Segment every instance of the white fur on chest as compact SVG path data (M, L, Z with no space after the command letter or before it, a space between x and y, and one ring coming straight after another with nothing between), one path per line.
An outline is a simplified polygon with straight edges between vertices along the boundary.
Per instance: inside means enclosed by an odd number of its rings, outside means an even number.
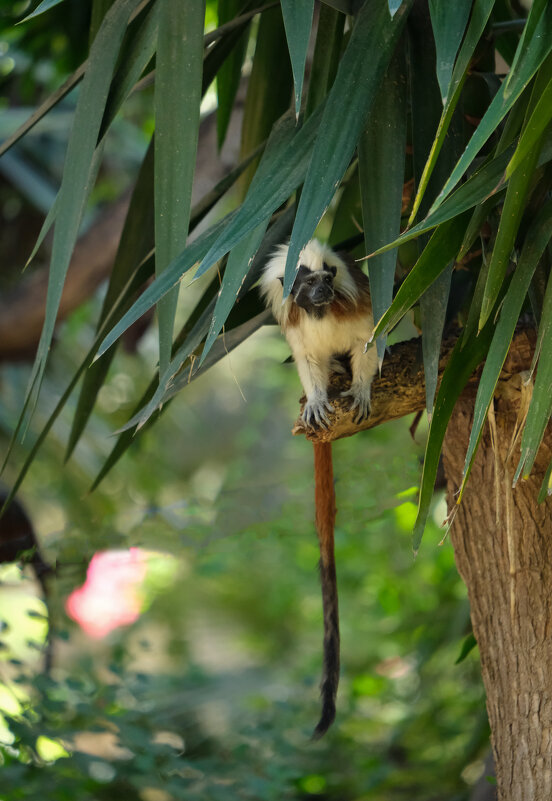
M365 344L372 335L373 323L371 315L361 316L356 316L352 318L338 319L330 313L319 319L314 318L302 312L299 324L295 326L289 326L285 331L287 339L294 354L300 352L317 360L326 357L330 354L348 353L357 343Z

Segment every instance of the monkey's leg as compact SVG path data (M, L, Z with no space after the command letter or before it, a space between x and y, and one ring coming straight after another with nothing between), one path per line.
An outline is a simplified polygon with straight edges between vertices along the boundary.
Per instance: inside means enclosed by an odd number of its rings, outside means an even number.
M302 416L303 420L307 426L313 427L318 426L326 427L330 424L327 412L332 410L327 394L330 369L328 359L318 360L309 355L294 352L297 368L307 399Z
M355 419L357 423L369 416L370 412L370 400L371 384L378 368L376 347L372 344L365 353L365 343L359 341L351 352L352 383L350 389L342 393L342 396L352 396L351 410L356 410Z
M317 739L325 733L335 718L336 710L336 697L339 679L340 655L340 643L336 570L334 550L334 531L336 512L331 443L314 443L315 506L316 512L316 526L320 549L320 571L322 594L324 625L324 651L323 674L321 685L322 711L320 719L313 734L313 738Z

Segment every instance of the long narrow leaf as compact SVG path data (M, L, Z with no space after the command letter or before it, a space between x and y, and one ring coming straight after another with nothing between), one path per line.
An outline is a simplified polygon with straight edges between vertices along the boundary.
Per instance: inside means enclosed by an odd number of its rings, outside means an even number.
M183 276L187 272L205 255L224 229L237 216L234 211L212 226L172 261L165 270L142 294L129 310L107 335L99 347L96 358L101 357L111 346L130 326L176 286Z
M511 175L507 189L504 205L493 251L483 299L479 327L483 325L491 312L499 292L507 269L521 219L525 209L534 173L538 162L544 134L540 134L534 146L527 154L518 168ZM536 79L527 111L528 116L538 103L542 90L552 78L552 55L546 61Z
M84 61L77 69L62 85L62 86L48 97L29 117L15 132L0 144L0 157L6 152L34 127L44 116L75 88L82 79L88 66L88 61Z
M410 86L411 90L413 167L415 184L419 184L427 159L432 147L442 110L442 103L435 68L435 52L431 38L431 27L426 15L420 8L409 19ZM431 419L437 384L442 335L444 327L452 274L452 260L419 298L427 415ZM456 117L449 131L420 207L424 214L457 159L462 147L461 128ZM427 238L423 235L418 241L418 247L421 252Z
M52 338L58 309L66 274L87 198L92 187L91 181L94 162L93 158L103 112L115 63L129 18L140 0L118 0L106 16L91 49L88 66L77 105L74 123L66 155L54 236L44 325L30 379L24 406L28 407L32 397L38 394Z
M302 192L288 253L284 281L284 296L289 295L295 276L300 252L311 237L348 165L366 121L412 4L412 0L405 0L392 20L385 0L366 0L359 12L346 50L341 60L336 78L326 102L322 126L325 135L317 140Z
M406 71L404 54L398 51L392 61L383 81L366 128L359 141L359 168L364 236L367 252L371 252L397 236L400 230L406 147ZM379 320L391 303L392 299L396 265L396 252L389 251L370 260L368 271L374 320ZM376 342L380 367L385 353L386 336L382 335Z
M494 5L494 0L475 0L467 32L456 62L447 91L443 109L433 144L418 184L417 191L409 221L409 226L411 226L416 216L445 139L453 114L458 102L468 71L471 60ZM454 2L445 6L454 6Z
M264 156L244 201L231 222L224 229L220 237L205 256L198 270L198 275L202 274L231 250L240 240L284 203L305 177L318 131L323 110L323 106L317 109L297 131L289 114L274 129L269 140L270 156Z
M295 110L297 119L300 113L303 80L308 46L310 37L314 7L314 0L304 0L298 4L295 0L282 0L282 11L294 79L295 95Z
M215 298L212 303L205 307L204 312L198 318L182 343L175 352L164 374L160 375L159 385L155 392L149 396L147 404L138 410L123 428L122 431L143 426L174 393L174 386L181 387L187 383L191 374L198 368L192 362L184 380L178 378L185 364L198 348L208 332L215 306ZM291 207L279 218L269 230L258 250L252 265L241 286L238 293L238 302L242 299L259 277L262 266L273 251L275 246L283 240L291 228L295 209Z
M306 108L306 117L310 116L314 110L323 102L334 81L338 66L345 19L344 15L326 5L321 5L319 15L315 47L311 66Z
M153 57L157 43L157 34L161 5L155 2L138 26L126 48L119 67L114 76L107 101L99 136L102 138L113 121L123 103L131 92L144 70Z
M15 481L11 483L9 495L0 511L0 516L9 505L15 496L36 456L38 451L73 391L83 373L90 364L99 342L110 323L110 319L106 319L103 329L99 331L94 342L82 361L66 389L62 395L29 452L22 467L19 472ZM117 302L123 305L136 289L141 286L148 272L153 269L153 265L144 264L133 274ZM113 315L117 315L118 303L113 308Z
M220 151L225 139L241 77L242 69L247 47L249 30L249 24L240 34L239 38L231 53L218 71L216 80L217 94L217 143ZM218 0L218 24L222 25L229 21L240 11L243 6L242 0Z
M465 462L462 491L470 471L482 430L510 344L533 274L552 233L552 202L548 202L528 231L520 259L505 296L479 384L474 409L474 417Z
M191 196L198 136L203 60L203 28L205 12L205 0L158 0L161 4L156 62L155 106L156 131L155 136L155 226L156 276L160 276L175 257L184 249L188 233ZM170 359L178 288L160 300L158 308L160 372L164 371Z
M552 412L552 338L549 337L543 344L530 405L522 437L520 458L513 481L515 485L521 474L525 480L531 471Z
M545 501L552 493L552 460L548 467L546 472L539 492L538 499L537 499L539 504Z
M435 211L456 185L485 143L517 100L552 49L552 5L549 4L542 15L534 34L531 47L527 51L516 72L511 74L511 80L508 93L506 93L506 82L503 83L484 115L465 150L432 207L430 211Z
M243 115L240 152L241 158L247 157L256 146L268 137L276 121L289 109L292 90L292 70L287 51L286 40L281 8L276 7L264 12L261 16L257 33L255 51L248 84ZM241 180L241 196L244 196L252 180L257 164L253 163ZM274 75L278 75L278 80L274 81Z
M22 20L21 20L19 24L23 24L29 20L38 16L64 1L65 0L42 0L36 8Z
M455 59L469 18L473 0L457 0L451 3L444 3L439 0L429 0L429 7L436 48L436 73L442 100L444 106L447 98L449 85L452 77Z
M552 79L542 92L524 129L519 141L515 152L506 169L506 176L508 179L520 165L524 159L536 146L546 128L552 119Z
M438 227L426 246L415 265L400 287L390 307L376 325L373 336L377 337L387 332L398 323L403 316L447 267L455 257L461 244L464 233L468 220L468 215L464 214L454 218Z
M552 280L549 275L542 304L542 313L538 331L537 340L530 370L532 376L541 353L543 342L552 337Z
M238 295L241 286L264 236L269 220L267 219L245 237L233 250L229 255L220 290L209 331L201 357L200 365L203 363L215 340L222 329Z
M151 193L153 186L153 146L151 142L138 176L121 236L108 287L100 315L98 329L101 330L105 321L112 313L112 309L136 267L154 247L154 223ZM64 460L68 460L85 427L94 406L98 392L103 384L115 353L114 347L100 359L94 362L86 372L73 420ZM112 321L116 322L129 307L119 304L120 313L117 317L111 316Z
M436 400L434 413L431 422L425 454L417 516L413 532L413 549L416 554L418 551L430 509L443 441L450 418L457 400L473 372L485 358L493 333L493 323L489 321L480 334L462 347L461 338L454 348L444 372Z
M216 276L204 292L201 298L177 337L175 341L175 348L180 347L195 325L197 321L204 313L207 307L212 308L218 284ZM136 433L136 428L122 432L118 437L114 446L90 488L90 492L93 492L125 452L132 442ZM157 371L145 391L133 410L133 415L139 411L151 398L159 387L159 377ZM168 406L166 405L152 416L143 430L145 430L154 423L161 413Z

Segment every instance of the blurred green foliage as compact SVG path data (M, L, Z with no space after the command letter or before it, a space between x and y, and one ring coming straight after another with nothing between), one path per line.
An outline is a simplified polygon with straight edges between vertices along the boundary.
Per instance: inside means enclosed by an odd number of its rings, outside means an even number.
M5 666L6 686L25 690L18 714L4 715L15 741L3 747L2 796L4 800L73 799L268 799L464 799L480 770L488 736L482 689L475 655L455 665L469 622L464 588L455 570L452 549L433 521L417 560L412 557L410 537L422 447L411 440L406 419L334 445L339 514L336 540L342 632L342 672L336 725L319 744L309 740L318 710L322 625L312 501L311 446L289 434L299 388L294 368L283 364L288 348L274 330L262 334L190 387L185 403L178 397L153 433L139 438L107 480L91 497L84 494L107 448L114 420L125 418L128 394L144 380L135 358L121 357L112 370L97 415L77 450L73 468L58 471L71 410L60 421L28 479L22 498L33 518L47 558L60 564L58 578L51 582L55 666L50 678L40 674L37 658ZM83 581L87 560L99 549L133 545L158 549L177 557L177 578L161 589L137 623L98 642L88 640L64 614L63 599ZM79 357L74 344L84 340L95 311L92 306L64 324L71 330L56 350L46 389L53 394L58 375ZM28 368L12 368L2 410L4 419L16 416ZM62 743L71 755L47 762L51 740ZM155 342L146 337L140 346L142 365L154 358ZM445 514L441 500L435 513L439 521ZM4 605L2 616L9 621L10 607Z
M119 801L322 799L334 801L462 801L482 771L489 733L476 653L455 664L469 629L468 604L448 540L437 526L446 513L438 496L418 558L413 560L410 536L415 515L425 428L421 426L413 442L405 419L334 445L338 506L336 541L342 633L342 671L336 724L321 742L309 741L317 717L322 648L322 620L312 502L312 448L289 433L297 408L299 382L280 336L265 329L175 399L152 431L141 435L93 496L86 493L112 447L114 430L125 423L155 368L157 342L150 332L140 342L137 355L119 353L99 394L96 411L68 466L61 470L76 399L69 402L31 469L20 496L33 520L46 559L60 568L49 584L54 669L44 676L37 647L44 633L36 618L42 609L30 577L12 567L0 575L0 704L5 724L0 729L0 796L3 801ZM89 640L64 614L65 598L84 581L87 563L97 550L135 545L172 554L178 565L176 577L153 589L153 600L136 623L99 642ZM80 0L68 0L24 26L11 26L34 5L24 1L0 6L6 52L0 53L0 66L11 94L21 103L38 104L86 55L89 16ZM15 480L18 465L89 346L101 304L95 297L59 327L33 426L4 477L8 485ZM92 203L117 195L142 154L151 119L133 95L106 146L118 157L106 163ZM20 412L30 371L27 366L3 365L0 375L0 442L5 448ZM71 95L53 128L17 151L33 163L48 143L47 174L58 183L66 139L59 134L75 101ZM179 311L183 319L195 306L206 283L188 289ZM207 28L216 25L216 2L207 3ZM121 163L120 131L128 163Z

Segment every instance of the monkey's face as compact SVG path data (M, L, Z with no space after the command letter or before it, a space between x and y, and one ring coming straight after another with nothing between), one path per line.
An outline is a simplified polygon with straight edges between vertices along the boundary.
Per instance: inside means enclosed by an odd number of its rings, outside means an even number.
M321 317L334 299L334 279L337 271L336 267L324 265L322 270L312 270L301 264L291 292L296 304L307 312L317 317Z

